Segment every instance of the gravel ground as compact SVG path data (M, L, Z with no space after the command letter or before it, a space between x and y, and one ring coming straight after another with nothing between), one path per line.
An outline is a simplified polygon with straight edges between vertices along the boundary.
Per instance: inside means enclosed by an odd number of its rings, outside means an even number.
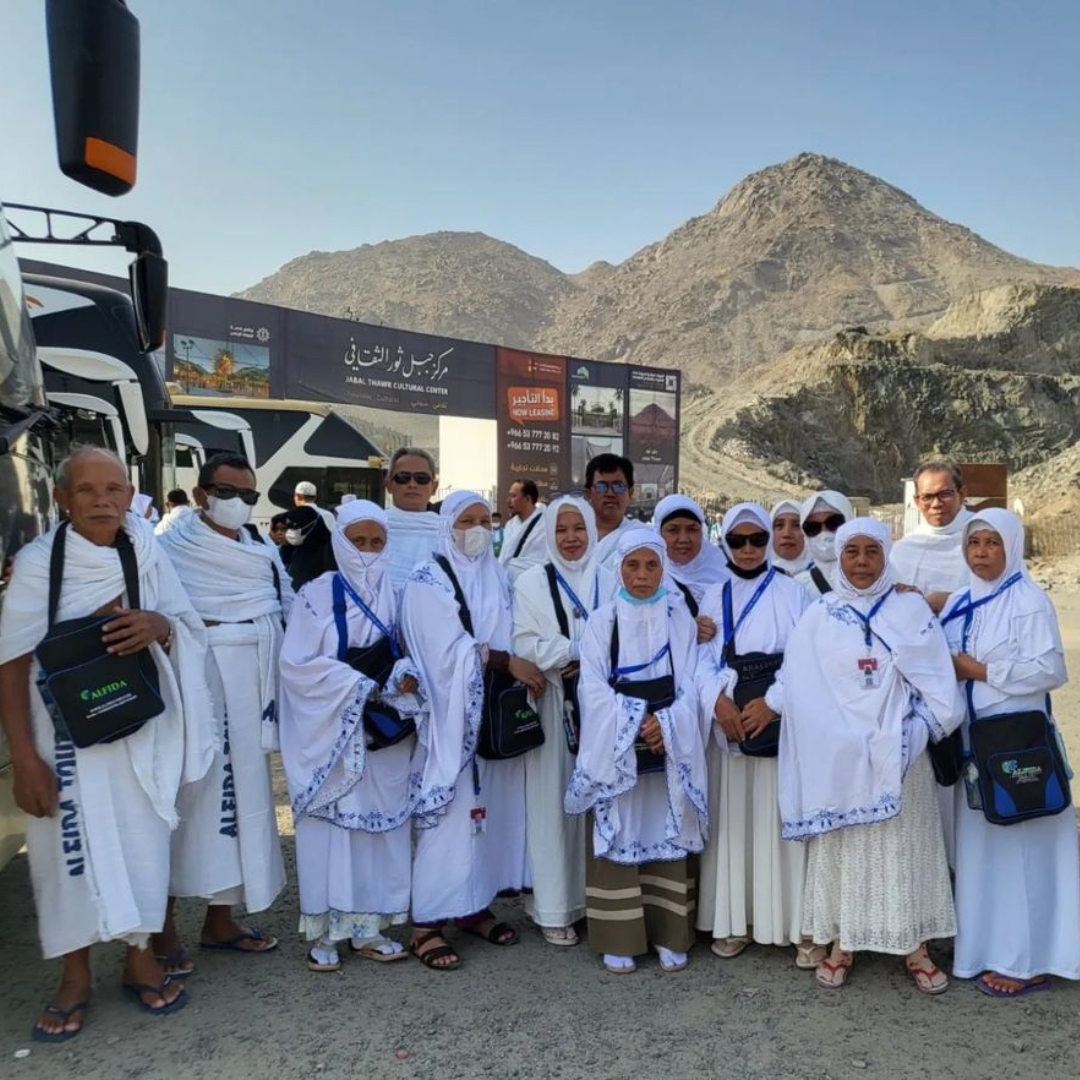
M40 960L25 855L0 873L0 1050L0 1076L31 1080L76 1076L81 1080L295 1080L351 1078L430 1080L489 1077L609 1080L636 1077L786 1078L812 1080L871 1077L971 1080L1078 1076L1080 1060L1074 1032L1080 1005L1080 985L1056 980L1052 992L1013 1002L991 1000L959 981L943 997L931 999L918 994L896 958L860 956L847 987L838 994L816 989L811 975L795 970L791 951L753 947L735 961L719 961L700 943L686 972L665 976L651 958L632 977L607 976L584 947L555 950L530 928L517 901L499 902L497 912L521 929L521 943L505 951L468 937L459 942L465 963L456 973L429 972L413 960L384 966L349 956L339 975L312 975L304 965L304 948L294 933L297 901L294 885L258 923L282 939L281 949L265 957L194 953L199 971L189 982L191 1004L181 1013L163 1019L145 1015L119 993L122 947L95 947L97 986L85 1030L77 1040L54 1047L30 1042L30 1025L53 989L58 967ZM1054 590L1072 671L1080 679L1080 593ZM1075 762L1080 762L1080 687L1075 683L1056 696L1056 711ZM190 903L179 912L188 942L196 941L201 912ZM293 848L288 812L282 805L279 813L291 875Z

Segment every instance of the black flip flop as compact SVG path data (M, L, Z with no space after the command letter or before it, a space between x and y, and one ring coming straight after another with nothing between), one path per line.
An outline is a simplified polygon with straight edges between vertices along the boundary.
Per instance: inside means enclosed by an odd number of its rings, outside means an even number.
M164 999L164 990L172 981L167 975L160 985L132 983L125 981L122 985L123 990L132 997L141 1010L153 1015L161 1016L176 1012L185 1007L188 1002L187 992L182 988L176 998L160 1007L155 1007L144 1001L142 995L146 993L154 994Z
M512 946L518 942L518 933L513 927L502 921L496 921L486 932L476 927L471 927L458 924L458 928L464 932L480 938L493 945L504 947ZM509 932L510 936L504 940L500 940Z
M73 1031L62 1030L58 1032L47 1032L35 1025L31 1030L31 1037L33 1041L44 1043L59 1043L69 1041L80 1034L85 1023L85 1014L88 1010L89 1000L83 1000L65 1010L52 1003L45 1007L44 1012L57 1017L66 1024L72 1015L78 1012L84 1012L83 1024Z
M209 951L232 951L246 954L259 955L273 952L279 946L279 941L271 935L266 934L259 927L241 927L241 932L226 941L214 942L200 941L200 948ZM273 943L264 948L260 949L248 949L241 946L242 941L268 941Z
M180 946L168 955L155 955L155 959L164 969L171 968L180 968L180 970L164 971L167 976L174 979L185 979L195 974L194 966L188 970L183 970L182 965L191 960L184 946Z

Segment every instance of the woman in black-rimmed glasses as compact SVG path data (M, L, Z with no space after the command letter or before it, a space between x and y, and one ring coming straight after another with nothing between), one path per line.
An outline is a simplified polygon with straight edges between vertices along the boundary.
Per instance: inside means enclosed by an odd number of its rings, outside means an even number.
M739 955L752 941L768 945L797 946L797 966L814 969L827 951L801 939L805 856L803 845L782 840L777 788L778 717L783 708L781 687L772 685L772 673L780 667L787 638L811 602L807 589L770 565L771 519L763 507L745 502L730 509L721 523L731 581L707 589L701 611L712 617L718 628L717 636L699 651L697 678L703 721L713 732L708 742L710 838L702 858L697 926L713 934L712 952L726 960Z
M796 579L808 589L813 597L824 595L835 588L837 575L838 555L835 549L835 536L841 525L853 518L853 508L847 497L836 491L827 490L812 495L803 502L800 516L802 530L807 538L806 546L812 561L806 568L796 575Z

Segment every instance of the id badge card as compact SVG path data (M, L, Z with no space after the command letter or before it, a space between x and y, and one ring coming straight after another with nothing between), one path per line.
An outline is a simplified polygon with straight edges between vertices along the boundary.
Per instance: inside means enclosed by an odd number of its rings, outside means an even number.
M480 835L486 832L486 807L475 807L470 812L470 816L473 835Z
M865 657L858 660L860 684L864 690L877 689L880 685L880 674L878 660L873 657Z

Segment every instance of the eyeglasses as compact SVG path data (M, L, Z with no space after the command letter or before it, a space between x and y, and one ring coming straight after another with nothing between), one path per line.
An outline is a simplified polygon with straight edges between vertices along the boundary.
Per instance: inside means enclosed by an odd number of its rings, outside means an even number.
M628 486L626 482L622 481L596 481L590 485L588 485L589 489L603 495L610 493L621 495L628 491Z
M749 534L729 534L724 540L732 550L739 550L748 544L757 549L762 549L768 544L769 538L769 534L763 531Z
M260 498L260 491L249 488L241 488L228 484L208 484L205 490L214 492L219 499L226 500L238 498L248 506L254 506Z
M391 478L392 482L399 485L405 485L411 482L421 486L431 483L432 479L432 475L427 472L403 472L395 472Z
M949 488L938 491L915 495L916 501L922 506L929 506L936 502L943 503L947 502L953 499L958 493L956 489Z
M802 525L802 529L806 536L811 537L816 537L821 533L823 528L831 533L836 533L839 528L845 523L845 517L841 514L834 514L829 516L822 522L807 521Z

